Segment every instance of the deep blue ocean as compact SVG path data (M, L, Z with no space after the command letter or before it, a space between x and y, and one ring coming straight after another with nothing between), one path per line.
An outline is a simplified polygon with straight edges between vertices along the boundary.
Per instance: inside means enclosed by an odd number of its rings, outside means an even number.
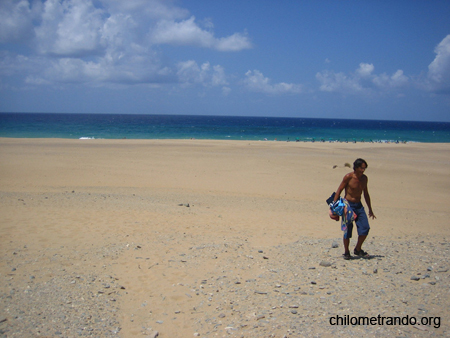
M0 137L23 138L61 138L78 139L83 138L106 139L189 139L240 140L316 141L367 142L409 142L450 143L450 122L422 122L400 121L363 120L300 118L254 117L208 116L160 115L100 114L70 114L62 113L58 114L36 113L0 113Z

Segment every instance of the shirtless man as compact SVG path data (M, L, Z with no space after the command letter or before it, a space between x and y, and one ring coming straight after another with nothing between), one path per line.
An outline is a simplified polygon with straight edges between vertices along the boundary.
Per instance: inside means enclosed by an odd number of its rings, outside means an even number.
M361 202L362 193L369 210L369 218L376 219L372 209L370 197L368 190L368 178L364 173L367 167L367 162L359 157L354 163L353 166L354 171L345 175L335 194L334 203L338 200L342 191L345 190L345 198L357 216L356 223L358 235L358 240L354 250L355 255L364 257L369 254L361 249L361 247L369 232L370 228L367 215ZM351 257L349 249L350 239L352 237L353 223L353 222L347 224L347 231L344 235L343 241L345 250L344 257L346 259L350 259ZM331 218L335 219L331 214Z

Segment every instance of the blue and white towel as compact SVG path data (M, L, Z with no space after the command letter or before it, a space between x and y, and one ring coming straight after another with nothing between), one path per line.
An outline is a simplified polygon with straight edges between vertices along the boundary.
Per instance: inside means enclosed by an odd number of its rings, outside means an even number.
M331 202L329 205L331 210L333 214L341 216L341 229L346 235L348 229L347 225L355 220L356 220L357 216L350 206L348 201L344 198L340 197L336 202Z

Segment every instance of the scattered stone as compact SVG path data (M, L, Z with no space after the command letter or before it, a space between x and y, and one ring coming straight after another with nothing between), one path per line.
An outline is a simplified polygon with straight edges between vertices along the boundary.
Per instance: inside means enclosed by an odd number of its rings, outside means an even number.
M334 241L333 240L332 247L333 248L338 248L339 246L338 242Z
M152 331L151 333L147 335L149 338L157 338L159 336L159 332L157 331Z
M338 325L330 327L328 319L339 311L346 311L351 316L357 316L362 310L367 311L372 304L385 313L434 316L444 313L448 307L448 275L445 270L450 267L447 248L435 244L443 238L421 244L415 239L396 241L393 247L390 239L379 238L375 244L367 243L369 251L375 252L375 259L342 261L340 252L330 249L330 239L303 239L274 247L263 251L253 247L242 238L235 241L230 236L225 243L193 242L177 246L187 239L182 233L157 238L165 243L158 247L166 250L155 258L152 240L128 238L129 253L141 243L140 260L128 261L130 273L153 275L144 266L155 266L157 260L169 262L169 269L184 276L173 284L174 292L191 303L189 310L177 306L165 291L162 304L159 292L137 293L144 298L134 300L133 316L129 320L134 328L148 328L142 335L146 337L159 337L158 332L149 327L149 323L166 325L184 325L189 319L189 327L185 327L186 336L206 337L234 335L241 337L294 337L345 336L350 328ZM134 294L118 284L133 285L128 277L122 282L108 275L99 274L103 264L108 264L110 256L103 252L99 256L101 263L86 255L87 249L82 251L81 259L89 259L95 273L88 274L78 267L60 263L60 252L46 251L44 256L34 256L33 248L24 251L20 244L9 249L17 255L9 254L4 274L0 274L0 301L5 311L0 313L0 337L35 337L38 322L41 337L96 337L115 338L128 335L121 327L116 314L121 313L124 302L133 301ZM398 326L352 326L352 336L399 336ZM220 257L220 268L200 274L193 278L186 271L200 267L213 256ZM45 270L45 278L32 264L44 257L57 261L57 271ZM424 326L434 336L443 336L450 328L448 323L442 322L442 327ZM402 328L402 336L418 337L424 333L421 326L413 329ZM256 252L261 256L270 254L270 261L248 260L248 255ZM76 251L68 255L67 260L75 261ZM404 283L408 276L413 276L411 280L423 283ZM14 265L22 274L9 272ZM327 265L338 269L321 269ZM143 270L138 270L138 262ZM149 282L149 290L154 286Z
M428 331L426 327L418 325L413 325L413 327L419 330L424 331Z

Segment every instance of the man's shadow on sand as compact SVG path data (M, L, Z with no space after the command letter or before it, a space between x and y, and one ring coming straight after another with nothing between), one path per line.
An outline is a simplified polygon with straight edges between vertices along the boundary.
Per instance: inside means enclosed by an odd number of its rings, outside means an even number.
M386 256L380 255L369 255L364 257L360 256L358 256L354 255L347 259L346 258L347 261L363 259L364 260L371 260L377 258L383 258Z

